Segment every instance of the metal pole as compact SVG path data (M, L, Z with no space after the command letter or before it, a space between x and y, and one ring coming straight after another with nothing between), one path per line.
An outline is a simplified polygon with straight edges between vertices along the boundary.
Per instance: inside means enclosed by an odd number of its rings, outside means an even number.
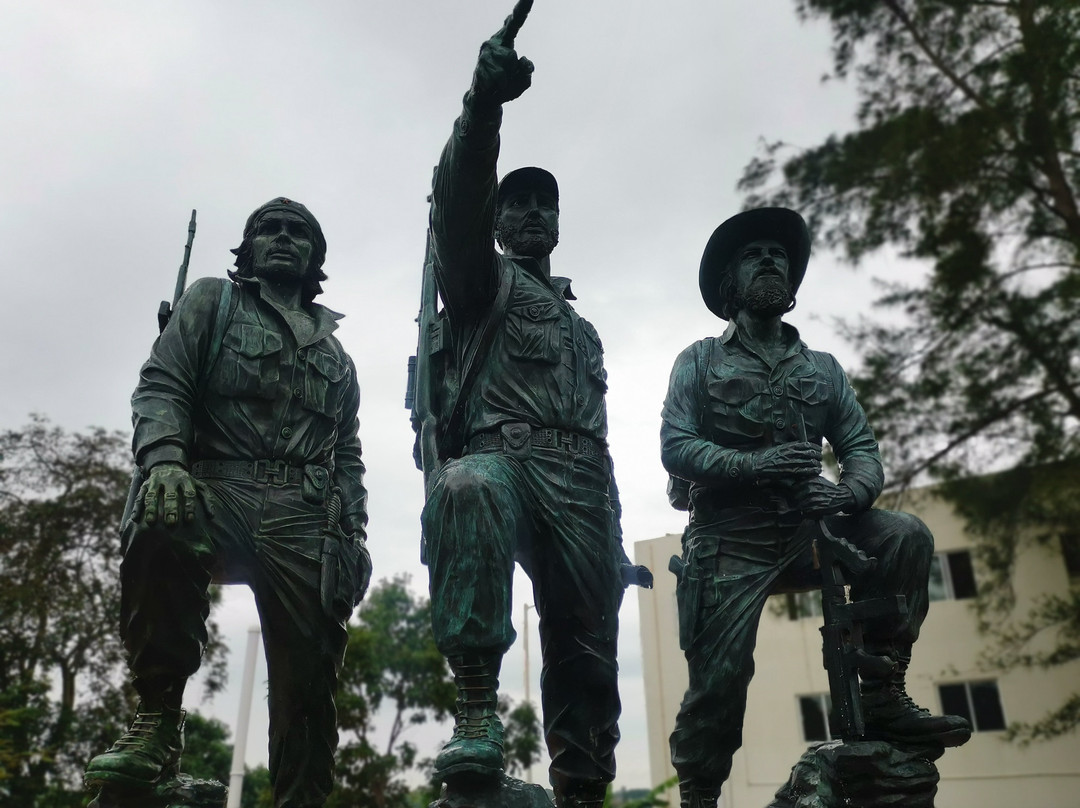
M242 789L245 771L244 762L245 758L258 647L261 628L257 625L249 628L248 639L242 685L240 702L231 767L227 803L226 808L240 808Z
M524 603L523 608L524 660L524 689L526 702L531 702L530 662L529 643L529 622L528 618L529 610L535 608L532 604ZM532 765L530 764L527 771L527 782L530 783L534 782Z

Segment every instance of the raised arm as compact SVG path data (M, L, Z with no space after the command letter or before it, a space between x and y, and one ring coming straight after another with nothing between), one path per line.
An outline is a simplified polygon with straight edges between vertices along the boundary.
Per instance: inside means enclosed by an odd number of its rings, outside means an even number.
M470 88L464 98L462 112L440 158L433 188L430 225L440 291L452 317L466 315L473 310L486 307L494 297L497 276L493 235L496 211L499 134L503 104L520 96L530 85L533 66L529 60L518 56L514 49L514 40L532 6L532 0L519 0L499 31L482 45Z

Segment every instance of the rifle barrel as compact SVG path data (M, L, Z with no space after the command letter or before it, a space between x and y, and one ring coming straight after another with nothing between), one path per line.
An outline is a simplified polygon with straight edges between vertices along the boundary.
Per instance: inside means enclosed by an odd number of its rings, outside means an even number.
M193 208L188 229L188 236L185 248L183 261L179 269L174 294L172 308L175 308L186 287L186 281L191 250L196 230L196 210Z

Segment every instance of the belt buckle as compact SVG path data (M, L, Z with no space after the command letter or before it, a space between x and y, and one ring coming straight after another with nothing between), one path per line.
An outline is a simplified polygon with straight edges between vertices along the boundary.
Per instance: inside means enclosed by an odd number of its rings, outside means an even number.
M264 481L269 484L283 485L288 482L288 466L283 460L260 460L256 462L255 470L256 472L256 480L260 482Z
M579 437L577 433L560 430L556 433L557 437L557 442L560 447L564 447L570 452L575 454L579 452Z

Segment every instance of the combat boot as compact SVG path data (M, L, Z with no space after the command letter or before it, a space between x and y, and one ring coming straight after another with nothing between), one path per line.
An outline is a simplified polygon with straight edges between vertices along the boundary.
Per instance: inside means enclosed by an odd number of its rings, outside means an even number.
M959 746L969 740L972 731L970 723L962 717L950 715L936 716L918 705L906 692L906 674L910 660L910 649L873 649L867 647L868 653L889 657L897 664L892 673L878 678L863 677L861 684L861 696L867 739L906 743L935 742L947 747Z
M459 778L477 777L492 779L501 777L504 767L504 730L497 712L498 675L502 657L474 655L448 658L458 692L453 736L436 757L434 768L435 779L445 782Z
M161 705L151 707L141 702L127 732L105 752L93 758L89 763L84 774L84 782L89 785L115 784L128 787L149 787L177 775L184 744L183 733L185 714L183 710Z
M693 786L680 784L680 808L717 808L719 795L714 793L695 788Z
M607 792L607 783L593 781L571 781L563 786L554 788L556 808L602 808Z

